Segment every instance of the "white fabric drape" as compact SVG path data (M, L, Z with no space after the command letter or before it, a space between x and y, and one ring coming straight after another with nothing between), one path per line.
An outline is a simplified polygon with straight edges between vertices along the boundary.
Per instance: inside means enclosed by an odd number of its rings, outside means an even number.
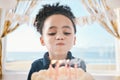
M96 19L99 24L102 25L103 28L112 35L119 39L120 39L120 33L118 31L119 25L118 27L117 18L118 18L116 14L115 10L112 9L108 6L107 5L105 1L107 0L82 0L83 5L84 5L88 12L92 15L96 15L96 18L98 19Z
M5 13L4 20L1 20L3 16L0 16L0 21L2 21L3 25L0 24L0 30L1 28L0 32L1 30L0 35L0 80L2 79L2 40L5 36L6 38L6 35L12 32L18 28L19 26L20 25L24 23L29 22L30 18L30 14L33 10L34 12L34 8L39 1L40 3L40 0L14 0L18 2L16 4L14 8L13 5L11 5L13 3L10 3L8 4L7 5L8 1L6 4L5 0L1 0L0 7L0 15L2 14L2 10L6 9L6 13L5 11L4 15ZM10 4L10 6L13 6L11 7L9 7L9 6L9 4ZM11 8L13 9L8 9ZM12 0L8 0L10 1Z
M111 3L107 3L108 0L82 0L83 5L84 5L87 10L91 15L95 15L100 16L95 20L97 20L99 24L101 24L104 29L112 35L114 36L116 41L115 50L116 66L116 73L119 74L120 74L120 4L119 0L110 0L108 1L112 1ZM119 80L120 78L118 77L117 76L116 80ZM111 5L106 5L109 4Z

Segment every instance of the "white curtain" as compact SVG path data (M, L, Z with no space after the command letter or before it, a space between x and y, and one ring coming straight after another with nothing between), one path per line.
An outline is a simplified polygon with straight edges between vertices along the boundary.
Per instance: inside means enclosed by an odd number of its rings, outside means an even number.
M6 0L0 0L0 30L1 28L0 33L0 80L2 79L2 51L3 53L2 49L3 51L2 46L2 39L7 36L7 34L11 33L12 32L18 28L19 26L20 25L24 23L28 23L29 21L30 19L31 21L30 15L34 10L35 7L37 3L38 3L42 0L7 0L7 3Z
M120 10L118 9L112 9L107 5L106 0L81 0L83 4L87 10L90 14L91 15L95 15L96 21L101 25L102 25L103 28L112 35L117 38L120 39L119 27L118 23L117 19L118 21L118 15L116 13L117 10ZM114 0L117 1L119 0Z
M115 54L116 58L115 56L116 60L116 73L119 74L120 74L120 0L81 0L83 4L87 10L90 14L91 15L98 15L95 17L97 22L101 25L102 25L103 28L108 32L115 37L116 41L116 45L115 47L116 51ZM120 77L116 77L116 80L120 80Z

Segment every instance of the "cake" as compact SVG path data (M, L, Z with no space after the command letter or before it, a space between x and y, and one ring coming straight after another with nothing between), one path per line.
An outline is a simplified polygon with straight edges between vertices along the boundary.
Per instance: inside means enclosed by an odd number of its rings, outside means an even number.
M92 76L92 74L91 76L88 72L84 72L81 68L77 68L76 64L74 67L66 66L68 65L62 66L60 67L59 65L61 64L57 64L55 68L51 67L53 66L51 64L50 67L46 70L41 70L38 72L34 72L31 77L31 80L94 80Z

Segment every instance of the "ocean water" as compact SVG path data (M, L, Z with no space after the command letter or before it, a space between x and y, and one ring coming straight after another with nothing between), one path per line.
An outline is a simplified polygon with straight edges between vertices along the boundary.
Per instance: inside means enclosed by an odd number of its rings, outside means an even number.
M73 56L75 56L75 57L83 59L86 63L93 64L115 64L115 55L114 50L109 49L107 50L95 50L97 49L93 50L89 49L91 50L85 50L81 49L83 50L80 50L76 49L78 50L74 49L72 50L71 51ZM45 52L7 52L6 59L7 62L16 61L28 60L32 60L33 61L37 59L42 58Z

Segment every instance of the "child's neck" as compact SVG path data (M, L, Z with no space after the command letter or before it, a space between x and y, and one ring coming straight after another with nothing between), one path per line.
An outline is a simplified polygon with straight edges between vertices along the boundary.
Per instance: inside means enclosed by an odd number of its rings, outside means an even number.
M53 60L63 60L67 58L67 55L49 55L50 59Z

